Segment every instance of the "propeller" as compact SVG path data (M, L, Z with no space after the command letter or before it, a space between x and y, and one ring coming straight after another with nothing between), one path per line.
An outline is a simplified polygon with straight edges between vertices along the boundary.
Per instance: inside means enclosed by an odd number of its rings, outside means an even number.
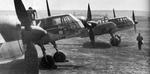
M114 8L113 9L113 15L115 19L116 17L116 16Z
M95 37L93 30L94 26L95 28L95 23L91 22L92 18L91 10L89 2L88 4L87 17L86 19L87 27L89 31L89 37L92 45L94 46L95 38ZM90 24L91 24L91 25L90 26Z
M136 24L138 24L138 23L135 18L134 9L132 12L132 19L134 23L134 29L136 33Z
M92 28L92 23L90 21L92 20L92 16L90 6L89 2L88 4L87 17L86 18L82 17L78 19L84 24L82 25L86 26L84 27L88 29L91 28Z
M51 15L49 7L48 0L46 0L47 10L48 16L52 16Z
M88 18L79 18L79 19L83 24L86 29L88 29L89 36L92 46L94 44L95 40L95 36L93 30L93 28L97 25L96 22L92 21L90 20L92 20L92 16L90 6L89 2L88 4L87 17Z
M25 26L25 29L21 29L21 37L24 45L25 43L26 47L25 50L26 48L25 55L25 61L27 62L25 62L27 66L25 69L26 69L25 73L29 74L28 73L32 74L30 73L38 74L39 70L38 69L38 58L36 50L32 41L31 42L32 38L32 33L31 22L32 22L30 18L29 18L26 10L22 2L22 0L14 0L14 2L16 14L18 18L21 23L21 26ZM33 68L30 68L31 67Z

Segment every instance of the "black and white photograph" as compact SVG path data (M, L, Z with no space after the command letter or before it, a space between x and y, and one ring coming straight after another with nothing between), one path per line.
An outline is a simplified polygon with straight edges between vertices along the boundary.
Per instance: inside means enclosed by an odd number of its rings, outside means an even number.
M150 74L150 17L149 0L0 0L0 74Z

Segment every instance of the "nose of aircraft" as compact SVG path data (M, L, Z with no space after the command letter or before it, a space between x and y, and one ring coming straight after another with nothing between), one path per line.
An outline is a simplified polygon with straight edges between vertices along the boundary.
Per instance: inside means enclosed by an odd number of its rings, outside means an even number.
M83 24L85 28L89 28L91 26L89 26L85 17L81 17L79 18L78 18L82 23Z
M135 33L136 31L136 24L138 24L137 20L136 22L135 19L131 18L133 19L129 18L127 19L133 23L129 25L133 26Z
M34 42L40 40L43 36L47 34L47 31L41 28L42 27L35 26L31 26L32 30L31 28L31 31L27 31L24 29L21 31L23 32L22 35L23 33L22 37L23 35L25 39L30 40Z

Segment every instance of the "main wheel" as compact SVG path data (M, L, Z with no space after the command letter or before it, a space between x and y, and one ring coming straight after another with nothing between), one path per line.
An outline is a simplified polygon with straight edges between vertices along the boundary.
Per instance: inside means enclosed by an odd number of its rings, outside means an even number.
M55 61L56 62L65 62L66 61L66 57L64 53L59 51L55 53L53 57L53 58Z
M115 38L111 38L110 41L111 45L114 46L118 46L120 44L121 40L121 39L114 37Z
M56 69L57 67L55 64L55 62L52 56L48 55L44 56L46 57L42 57L40 64L40 68L45 69Z

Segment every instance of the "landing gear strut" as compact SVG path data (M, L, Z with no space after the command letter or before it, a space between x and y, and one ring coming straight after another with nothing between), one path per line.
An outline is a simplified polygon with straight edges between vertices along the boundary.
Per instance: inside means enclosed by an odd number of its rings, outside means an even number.
M40 67L42 68L44 68L48 69L46 68L51 69L56 69L57 67L55 64L55 62L66 62L67 61L66 58L65 54L62 52L58 51L57 46L55 42L56 41L51 41L51 43L54 47L56 51L56 52L53 57L49 55L46 55L45 50L46 50L44 46L42 46L44 45L39 42L40 43L36 43L41 47L43 55L43 56L40 63Z
M121 37L117 35L115 35L115 36L111 34L112 39L111 37L110 42L113 47L114 46L118 46L121 42Z

